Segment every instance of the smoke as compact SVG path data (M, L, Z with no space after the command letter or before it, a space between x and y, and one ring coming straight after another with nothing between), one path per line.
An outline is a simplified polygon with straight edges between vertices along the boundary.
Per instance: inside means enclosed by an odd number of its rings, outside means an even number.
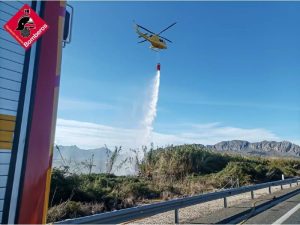
M159 95L160 75L160 71L157 71L157 72L152 84L151 83L150 97L147 102L146 105L146 110L145 115L143 119L143 126L144 134L142 139L143 145L149 145L151 141L152 138L153 124L157 114L157 106Z

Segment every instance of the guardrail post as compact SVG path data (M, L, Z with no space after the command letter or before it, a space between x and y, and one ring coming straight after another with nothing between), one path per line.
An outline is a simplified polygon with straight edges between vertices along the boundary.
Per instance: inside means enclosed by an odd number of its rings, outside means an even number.
M297 181L297 187L298 185L298 179Z
M269 186L269 194L273 193L271 191L271 186Z
M226 197L222 198L224 199L224 208L227 208L227 198Z
M254 199L254 191L251 191L251 199Z
M175 224L179 224L179 210L177 209L175 209Z
M283 190L283 185L281 185L281 190Z
M290 187L292 187L292 181L290 184Z

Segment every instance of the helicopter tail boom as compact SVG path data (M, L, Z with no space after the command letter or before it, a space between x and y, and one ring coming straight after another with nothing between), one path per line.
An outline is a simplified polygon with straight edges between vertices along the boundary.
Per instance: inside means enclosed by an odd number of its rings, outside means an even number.
M149 40L148 36L140 31L139 28L140 27L136 24L135 28L136 32L139 36L139 37L143 37L144 39Z

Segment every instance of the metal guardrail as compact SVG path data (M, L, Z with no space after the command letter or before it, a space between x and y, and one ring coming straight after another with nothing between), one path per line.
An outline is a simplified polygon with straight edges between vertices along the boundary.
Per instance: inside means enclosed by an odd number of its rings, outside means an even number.
M69 219L62 221L54 223L57 224L113 224L140 219L173 210L175 210L175 223L179 223L179 214L178 209L214 200L220 199L224 198L224 207L227 207L227 197L228 197L248 192L251 192L251 198L254 199L254 191L265 188L269 188L269 193L271 193L271 186L281 186L281 190L283 188L282 185L297 183L300 181L300 177L289 179L265 183L237 188L236 188L208 193L196 196L174 199L167 201L155 203L147 205L140 206L124 209L88 216L73 219Z

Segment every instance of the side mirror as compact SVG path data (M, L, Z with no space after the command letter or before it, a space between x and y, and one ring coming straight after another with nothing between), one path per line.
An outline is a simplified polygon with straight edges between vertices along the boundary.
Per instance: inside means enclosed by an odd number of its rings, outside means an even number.
M71 5L67 4L66 6L65 19L64 25L63 38L63 47L65 47L65 45L70 43L71 41L72 32L73 22L74 9Z

